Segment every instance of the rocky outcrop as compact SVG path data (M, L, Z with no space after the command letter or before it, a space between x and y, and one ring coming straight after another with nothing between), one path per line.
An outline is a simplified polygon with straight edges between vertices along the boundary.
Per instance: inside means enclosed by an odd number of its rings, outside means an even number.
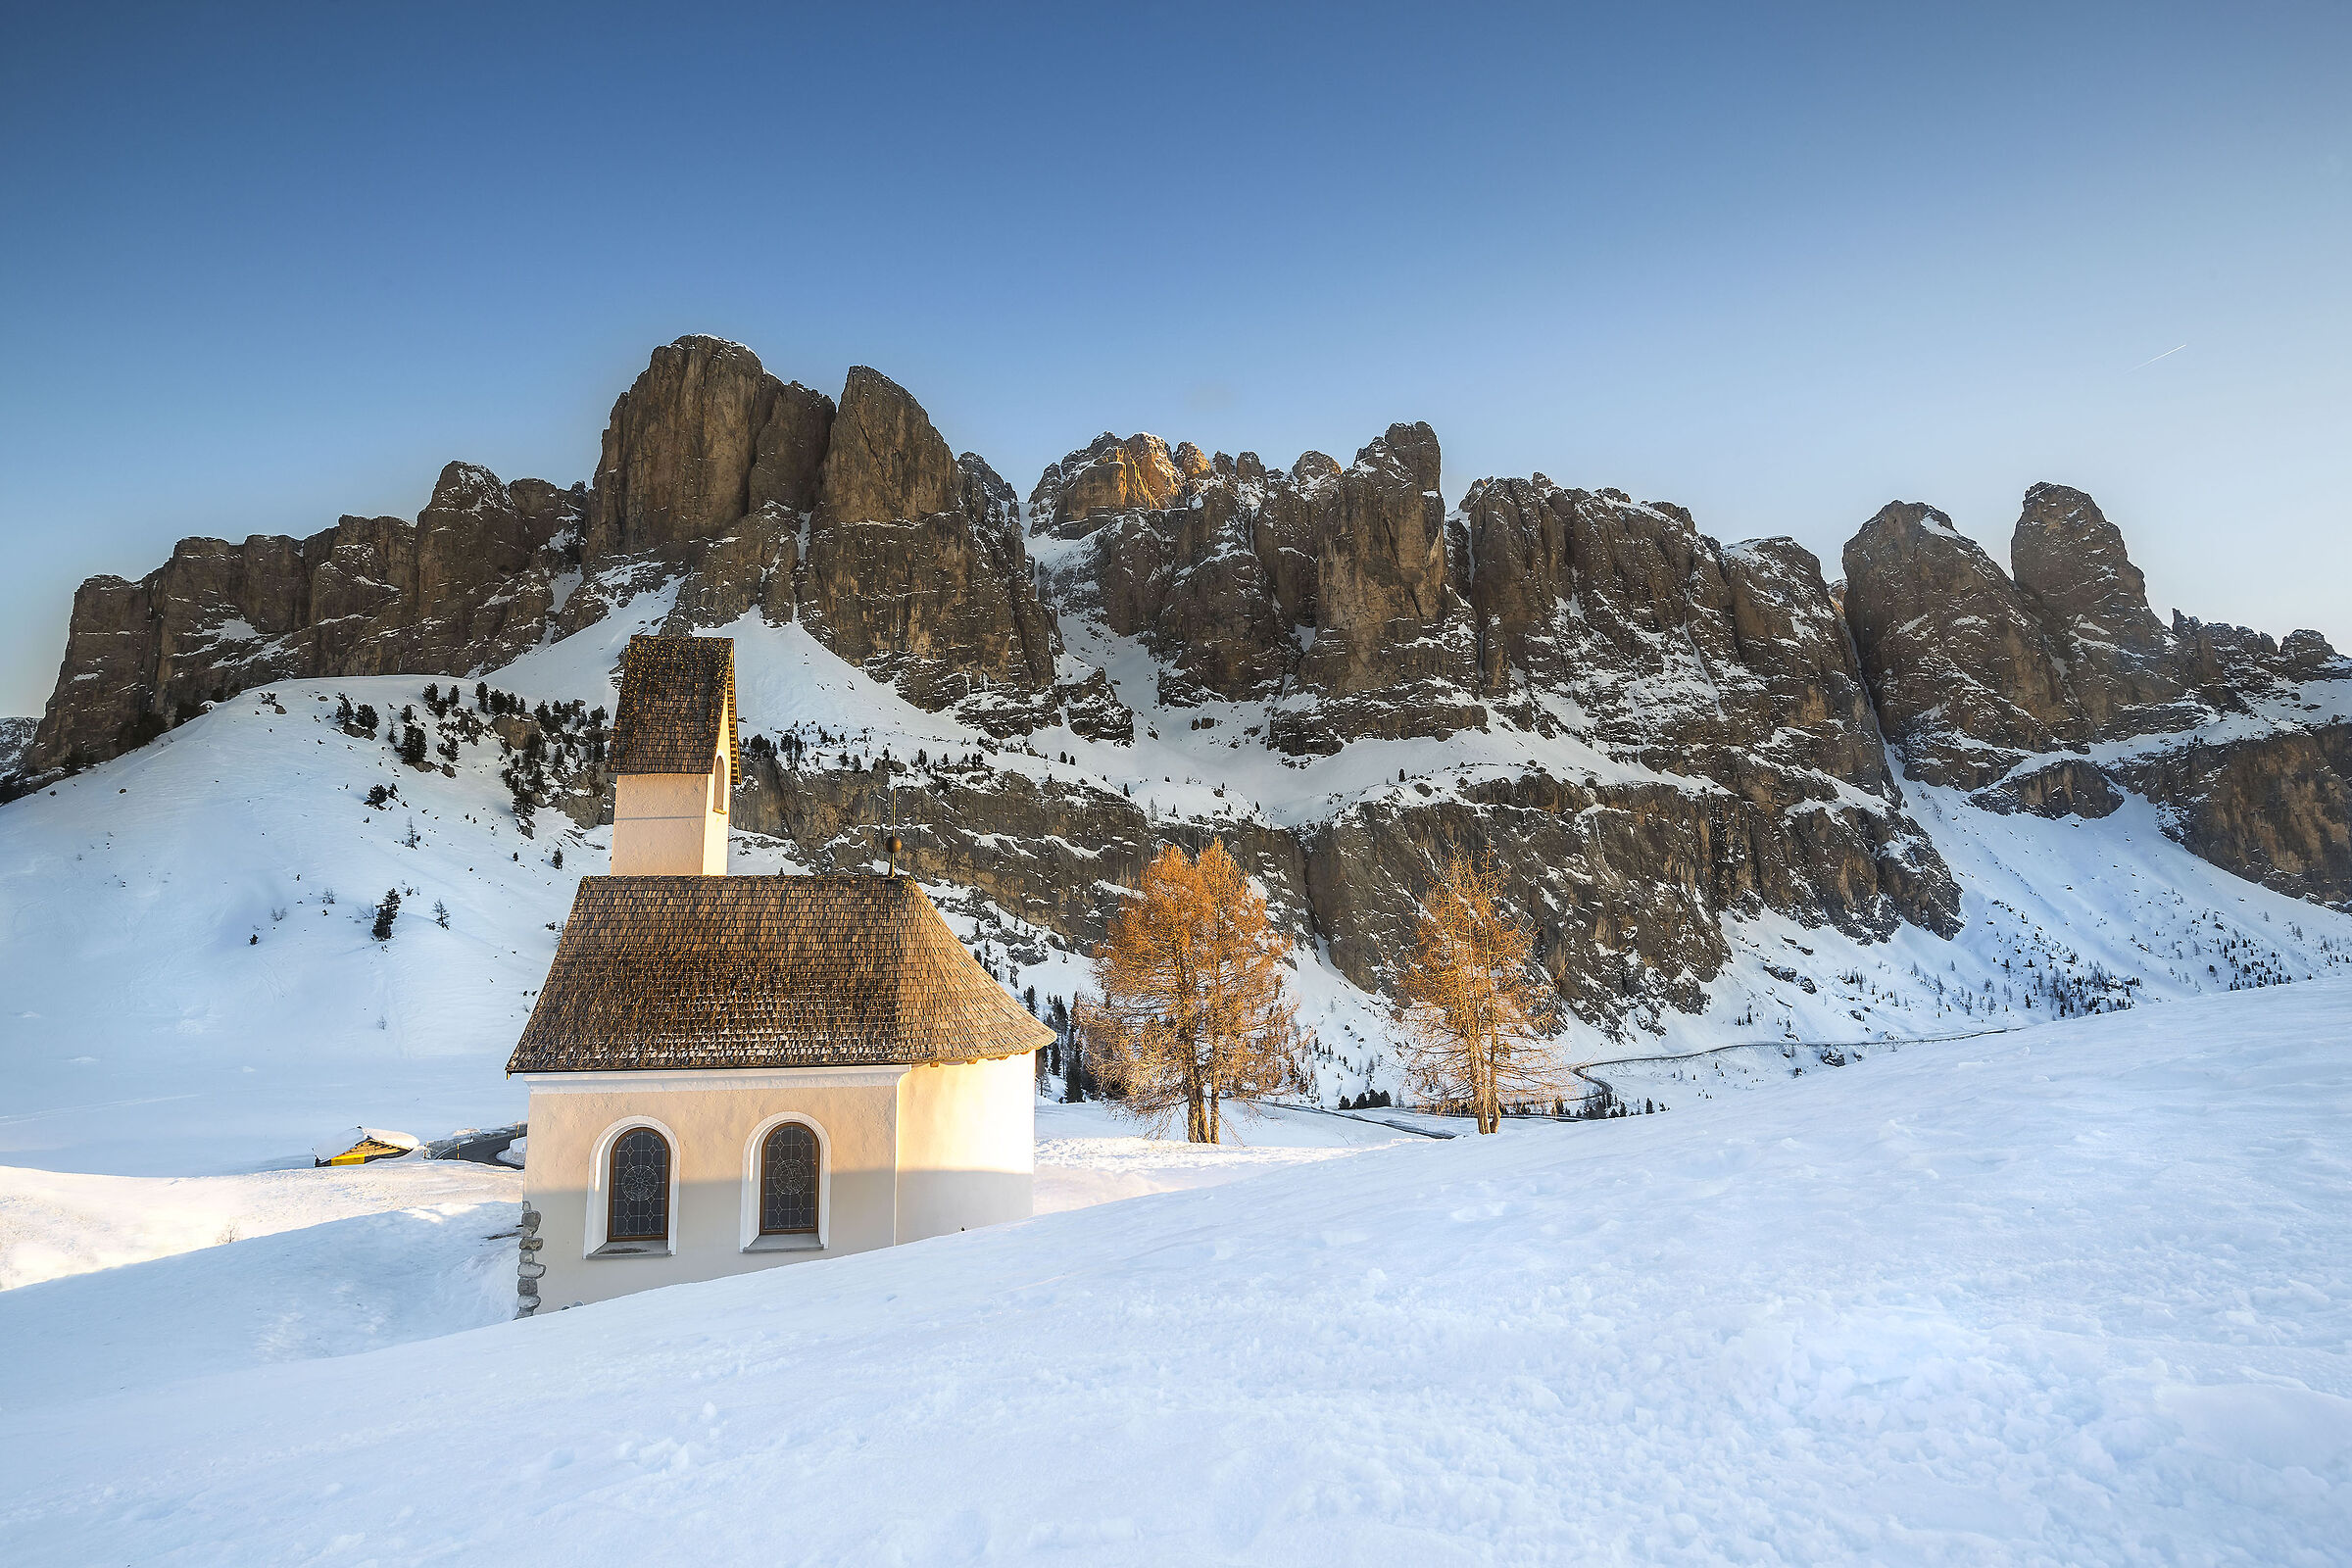
M2012 540L2013 581L1932 509L1900 504L1884 509L1847 547L1845 612L1885 727L1911 778L1971 789L1978 806L2048 815L2105 816L2123 803L2119 788L2137 791L2163 808L2168 831L2194 852L2235 873L2297 896L2337 904L2352 902L2345 844L2352 831L2352 791L2344 761L2352 737L2341 697L2305 701L2306 684L2352 681L2352 669L2316 631L2297 631L2281 644L2254 632L2176 614L2169 628L2153 614L2120 531L2083 492L2040 483L2028 492Z
M915 398L872 368L853 369L837 401L769 374L748 348L693 336L662 349L615 406L591 485L566 489L453 464L416 520L349 517L311 539L188 540L140 583L95 578L78 595L65 668L30 760L49 768L109 757L229 691L302 675L474 672L588 625L645 590L673 592L666 630L788 622L919 708L953 713L1022 759L837 768L808 750L752 749L737 797L738 825L788 840L808 865L868 864L893 782L912 870L1085 947L1158 845L1224 838L1267 890L1279 916L1360 986L1390 986L1426 892L1449 854L1494 858L1570 1010L1620 1031L1697 1004L1735 948L1728 921L1769 912L1874 940L1906 925L1956 930L1960 892L1912 815L1895 768L1994 810L2101 816L2144 795L2183 844L2230 869L2311 899L2352 901L2352 727L2340 690L2352 671L2315 632L2271 639L2150 611L2120 532L2082 492L2036 485L2018 519L2010 577L1930 507L1889 505L1847 547L1838 587L1790 540L1719 545L1681 507L1530 477L1481 480L1447 513L1437 438L1426 425L1394 424L1347 464L1310 452L1286 470L1146 434L1104 435L1047 468L1025 506L979 456L956 454ZM1060 723L1102 742L1134 738L1111 668L1157 722L1217 731L1190 760L1251 747L1274 778L1365 740L1459 740L1459 748L1397 749L1405 776L1342 762L1327 805L1284 804L1276 826L1233 803L1171 819L1101 782L1116 776L1015 738ZM557 759L541 804L594 819L593 746L522 735L509 744Z
M1443 738L1459 730L1485 727L1488 713L1475 698L1475 653L1467 605L1459 590L1467 563L1453 559L1440 487L1440 449L1428 424L1396 424L1358 453L1353 466L1319 484L1312 509L1317 612L1315 631L1299 662L1294 692L1272 711L1268 738L1286 752L1332 752L1352 738Z
M1846 616L1886 738L1900 747L1908 775L1929 783L1974 788L1991 783L2029 756L2082 743L2087 733L2043 631L2009 578L1940 512L1918 503L1889 503L1844 548Z
M1896 802L1859 665L1812 555L1788 539L1749 542L1727 550L1697 530L1686 510L1663 503L1636 503L1620 491L1564 490L1541 476L1486 481L1472 487L1460 510L1469 555L1481 691L1495 712L1536 733L1577 733L1660 772L1695 774L1749 794L1765 769L1816 773L1817 783L1792 795L1765 789L1766 805L1828 796L1838 780Z
M1729 956L1722 917L1775 907L1880 938L1907 919L1948 932L1956 917L1957 894L1925 839L1886 813L1838 806L1788 818L1719 792L1657 784L1623 786L1566 782L1539 773L1440 792L1417 780L1331 820L1289 829L1249 820L1153 820L1135 802L1081 780L1039 780L1016 771L941 764L851 771L825 765L789 766L764 748L756 752L734 805L738 827L790 840L804 862L827 869L868 865L894 808L909 869L922 880L974 888L1004 912L1086 949L1100 944L1111 909L1103 886L1134 886L1160 844L1223 841L1266 889L1273 913L1302 941L1323 939L1335 967L1366 989L1386 989L1410 942L1419 907L1448 855L1494 856L1513 902L1536 920L1540 958L1567 1004L1585 1019L1618 1029L1696 1001Z
M1185 442L1178 450L1187 456L1182 467L1161 437L1141 433L1122 440L1106 432L1089 447L1046 468L1032 494L1033 517L1039 529L1065 537L1081 537L1093 520L1108 515L1166 510L1175 504L1187 481L1205 478L1209 469L1197 448Z
M2118 768L2126 784L2160 805L2169 833L2190 851L2237 875L2293 896L2352 909L2352 722L2338 722L2211 745L2187 744L2132 760Z
M1048 598L1059 613L1109 637L1138 639L1151 654L1156 672L1155 701L1167 707L1262 700L1279 694L1298 661L1297 615L1285 607L1260 545L1269 494L1290 493L1287 474L1269 479L1253 454L1206 460L1188 442L1171 451L1159 437L1140 434L1123 440L1108 434L1049 467L1032 492L1028 510L1040 538L1042 576Z
M2020 811L2052 819L2072 816L2094 820L2112 814L2124 802L2109 773L2091 762L2068 759L2035 768L2022 769L1970 797L1973 804L2002 814Z
M823 766L788 767L771 751L755 752L733 803L733 820L741 829L790 840L805 862L821 868L863 869L880 859L881 826L895 817L905 846L900 865L922 881L973 888L999 908L1042 929L1090 948L1102 941L1114 906L1102 897L1103 886L1139 886L1145 865L1165 842L1196 850L1219 838L1264 887L1274 918L1302 935L1314 929L1305 895L1306 873L1296 835L1257 823L1153 821L1133 800L1083 780L1044 780L985 765L899 766L849 771Z
M18 772L24 760L30 753L37 721L30 717L0 717L0 780L5 780Z
M1349 739L1438 737L1487 721L1472 689L1475 671L1467 607L1456 586L1438 482L1440 449L1428 425L1398 425L1363 449L1349 468L1308 452L1289 471L1268 471L1254 453L1207 458L1188 442L1171 449L1156 435L1105 436L1045 470L1028 506L1044 544L1049 594L1062 612L1094 622L1106 637L1138 639L1152 654L1158 672L1156 699L1162 706L1270 702L1261 728L1270 745L1294 754L1334 752Z
M305 539L255 535L238 544L209 539L182 540L168 563L135 584L116 577L92 578L76 594L61 675L25 765L35 771L88 764L134 747L215 701L267 680L418 671L466 673L502 664L540 640L560 576L571 568L587 493L528 479L507 484L476 465L450 464L417 519L343 517L334 527Z
M1618 1026L1667 1008L1691 1008L1729 956L1723 919L1772 908L1867 937L1885 937L1906 920L1947 934L1958 928L1958 893L1928 840L1897 813L1844 805L1788 813L1723 792L1660 784L1602 784L1533 773L1421 798L1420 786L1407 786L1391 802L1359 807L1309 832L1306 857L1310 899L1334 965L1362 987L1386 990L1409 948L1420 906L1449 855L1494 859L1515 905L1535 922L1538 956L1569 1009L1589 1021Z
M383 673L472 673L591 623L636 593L677 580L669 630L722 626L756 610L776 625L801 617L818 641L927 709L952 709L991 733L1011 734L1065 720L1082 735L1128 737L1134 722L1100 670L1062 668L1058 626L1036 595L1020 513L1011 490L977 456L955 457L914 399L874 369L852 369L840 403L767 373L748 348L693 335L662 348L614 407L592 486L564 489L535 479L507 484L472 465L450 465L418 519L346 517L312 539L183 540L167 564L137 583L95 577L79 590L59 684L26 763L35 770L84 765L125 751L212 701L265 680Z
M1058 627L1037 599L1012 491L974 454L956 458L912 396L870 367L851 369L839 403L768 374L747 348L693 336L663 349L615 407L597 475L589 563L635 562L629 583L682 576L667 630L721 626L756 609L773 624L799 619L819 643L925 710L951 710L994 735L1021 733L1065 717L1085 734L1131 734L1132 722L1099 674L1061 679Z

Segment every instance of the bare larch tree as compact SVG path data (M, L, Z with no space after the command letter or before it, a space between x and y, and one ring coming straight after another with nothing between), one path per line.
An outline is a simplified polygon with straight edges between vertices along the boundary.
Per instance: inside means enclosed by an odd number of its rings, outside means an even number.
M1116 914L1095 967L1101 1001L1087 1004L1078 1022L1091 1071L1137 1116L1160 1120L1182 1106L1189 1142L1218 1143L1222 1104L1269 1098L1288 1082L1298 1034L1295 1004L1285 997L1284 961L1291 944L1268 918L1267 905L1221 844L1213 841L1194 859L1170 845L1146 868L1140 893Z
M1559 1082L1556 1060L1544 1036L1553 1017L1553 993L1532 961L1533 936L1527 925L1500 905L1500 877L1495 868L1458 856L1449 858L1422 906L1413 952L1397 985L1404 1063L1424 1096L1446 1105L1467 1105L1481 1134L1496 1132L1505 1103L1553 1098Z

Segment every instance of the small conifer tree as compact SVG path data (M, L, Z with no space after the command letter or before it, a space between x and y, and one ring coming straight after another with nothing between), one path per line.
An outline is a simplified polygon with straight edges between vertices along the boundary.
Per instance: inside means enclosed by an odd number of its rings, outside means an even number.
M371 930L373 940L386 943L391 937L401 904L401 897L396 887L389 890L377 906Z

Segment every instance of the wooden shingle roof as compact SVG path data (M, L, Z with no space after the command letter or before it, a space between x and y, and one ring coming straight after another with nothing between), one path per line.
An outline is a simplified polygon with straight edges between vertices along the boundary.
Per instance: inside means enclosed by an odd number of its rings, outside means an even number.
M949 1063L998 1058L1035 1051L1053 1036L979 966L914 882L872 873L815 876L607 876L582 879L544 988L507 1068L512 1072Z
M707 774L711 771L723 734L732 760L735 729L733 639L633 635L625 652L609 765L614 773Z

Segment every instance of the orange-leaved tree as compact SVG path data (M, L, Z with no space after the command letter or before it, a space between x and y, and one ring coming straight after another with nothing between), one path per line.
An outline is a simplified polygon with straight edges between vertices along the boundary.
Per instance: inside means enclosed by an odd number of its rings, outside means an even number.
M1219 841L1212 841L1196 858L1169 845L1146 868L1140 893L1116 913L1095 968L1101 1001L1087 1004L1083 1024L1089 1067L1136 1116L1161 1120L1181 1105L1189 1142L1215 1144L1224 1102L1267 1099L1288 1082L1298 1034L1295 1005L1285 995L1284 961L1291 944L1268 918L1266 902Z
M1559 1084L1556 1063L1544 1036L1554 1015L1551 990L1532 961L1533 936L1525 923L1502 907L1500 878L1494 865L1451 857L1422 906L1413 953L1398 983L1405 1062L1424 1095L1445 1103L1467 1104L1482 1134L1498 1131L1502 1105L1514 1101L1551 1098Z

